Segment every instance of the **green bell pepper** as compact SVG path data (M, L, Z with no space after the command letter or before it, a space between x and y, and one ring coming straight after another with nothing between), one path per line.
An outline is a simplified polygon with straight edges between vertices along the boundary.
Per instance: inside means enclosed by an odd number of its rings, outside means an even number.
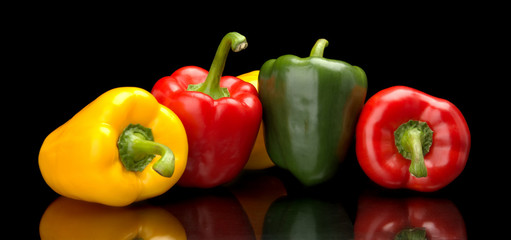
M309 186L324 182L332 177L335 173L339 164L344 158L353 136L356 123L367 93L367 80L365 72L360 68L342 61L323 58L324 49L328 44L327 39L319 39L314 46L309 57L303 59L293 55L286 55L266 61L261 68L258 82L260 99L263 105L263 118L265 129L265 140L268 153L272 161L278 166L288 170L305 185Z

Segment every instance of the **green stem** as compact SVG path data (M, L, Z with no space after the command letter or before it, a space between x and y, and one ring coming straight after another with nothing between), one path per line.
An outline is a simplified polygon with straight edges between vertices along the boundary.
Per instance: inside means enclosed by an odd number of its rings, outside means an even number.
M325 39L318 39L314 46L313 47L310 54L311 57L323 57L324 50L328 45L328 41Z
M420 138L421 132L416 129L412 129L407 131L402 140L403 146L412 154L411 163L409 169L410 173L416 177L427 177L427 170L425 165L424 158L422 150L422 144Z
M238 52L246 48L248 44L244 36L236 32L230 32L224 36L218 48L206 79L203 83L197 84L190 84L187 89L189 91L196 91L204 93L210 96L215 100L224 97L229 97L230 95L228 89L220 87L220 81L225 65L228 54L230 50Z
M156 155L160 155L161 157L158 161L153 164L153 169L161 175L165 177L170 177L173 175L175 164L175 158L171 149L162 144L154 142L154 139L150 128L146 128L138 124L131 124L127 127L126 127L120 136L118 142L119 157L125 168L130 171L143 171L148 164L153 160Z
M433 132L425 122L411 120L403 124L394 132L395 140L395 144L400 154L405 158L411 160L409 171L412 175L418 178L427 176L427 169L424 160L424 155L428 153L432 144L432 139Z
M410 229L405 229L399 232L394 238L394 240L426 240L426 229L424 228L408 228Z

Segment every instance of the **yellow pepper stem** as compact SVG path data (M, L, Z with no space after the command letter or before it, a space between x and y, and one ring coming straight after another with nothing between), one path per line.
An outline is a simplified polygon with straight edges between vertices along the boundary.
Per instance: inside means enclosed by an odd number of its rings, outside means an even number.
M161 157L158 161L153 164L153 169L161 175L165 177L171 177L173 174L175 166L175 158L171 149L165 145L155 142L152 132L150 128L146 128L139 124L131 124L127 127L126 127L120 136L117 144L118 146L120 159L126 169L130 171L143 171L149 163L153 160L156 155L160 155Z

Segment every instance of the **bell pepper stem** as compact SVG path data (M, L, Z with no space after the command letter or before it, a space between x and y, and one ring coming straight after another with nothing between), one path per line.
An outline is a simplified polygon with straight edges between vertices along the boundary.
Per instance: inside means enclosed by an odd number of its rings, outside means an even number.
M154 163L152 168L161 175L165 177L171 177L174 171L174 162L175 158L173 153L170 148L162 144L151 141L145 140L141 138L133 140L132 150L134 154L159 155L162 157Z
M428 153L432 144L432 139L433 132L425 122L411 120L406 123L400 125L394 133L395 139L395 144L400 154L405 158L411 161L409 171L412 175L418 178L427 176L427 170L424 159L424 155Z
M187 91L196 91L204 93L210 96L215 100L224 97L229 97L230 94L227 88L220 88L220 81L225 65L228 54L230 50L238 52L246 48L248 44L244 36L236 32L230 32L224 36L216 52L214 59L212 63L208 74L204 82L199 84L190 84L187 89Z
M394 240L426 240L426 229L424 228L410 228L400 231L394 238Z
M310 54L310 57L323 57L324 50L328 45L328 41L325 39L318 39L314 46L313 47Z
M411 162L409 170L412 175L416 177L427 177L427 170L425 165L424 158L422 150L422 145L420 139L420 131L415 129L411 129L406 133L404 139L403 137L402 143L412 154Z
M165 177L171 177L173 174L175 166L175 156L170 148L162 144L155 142L150 128L146 128L138 124L131 124L127 127L126 127L120 136L117 144L118 146L120 159L126 169L130 171L138 172L143 171L146 167L155 157L157 155L162 157L154 163L152 168L162 176Z

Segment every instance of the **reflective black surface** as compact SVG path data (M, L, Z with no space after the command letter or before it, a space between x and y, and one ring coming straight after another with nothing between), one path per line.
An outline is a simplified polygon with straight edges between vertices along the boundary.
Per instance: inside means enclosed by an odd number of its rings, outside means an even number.
M246 171L230 184L212 189L194 189L175 187L164 195L122 208L111 207L69 199L64 197L46 195L44 200L48 205L44 208L39 209L40 219L32 218L31 231L38 231L44 239L67 239L71 237L78 239L110 239L135 239L136 236L148 239L152 236L163 236L192 239L391 239L402 231L423 230L429 239L467 239L467 236L480 236L483 232L481 222L485 217L479 210L478 201L464 200L467 196L459 181L436 193L418 193L406 190L387 190L373 184L360 173L355 174L347 172L352 166L344 164L335 179L319 186L306 188L301 186L297 180L282 170L275 168L258 171Z

